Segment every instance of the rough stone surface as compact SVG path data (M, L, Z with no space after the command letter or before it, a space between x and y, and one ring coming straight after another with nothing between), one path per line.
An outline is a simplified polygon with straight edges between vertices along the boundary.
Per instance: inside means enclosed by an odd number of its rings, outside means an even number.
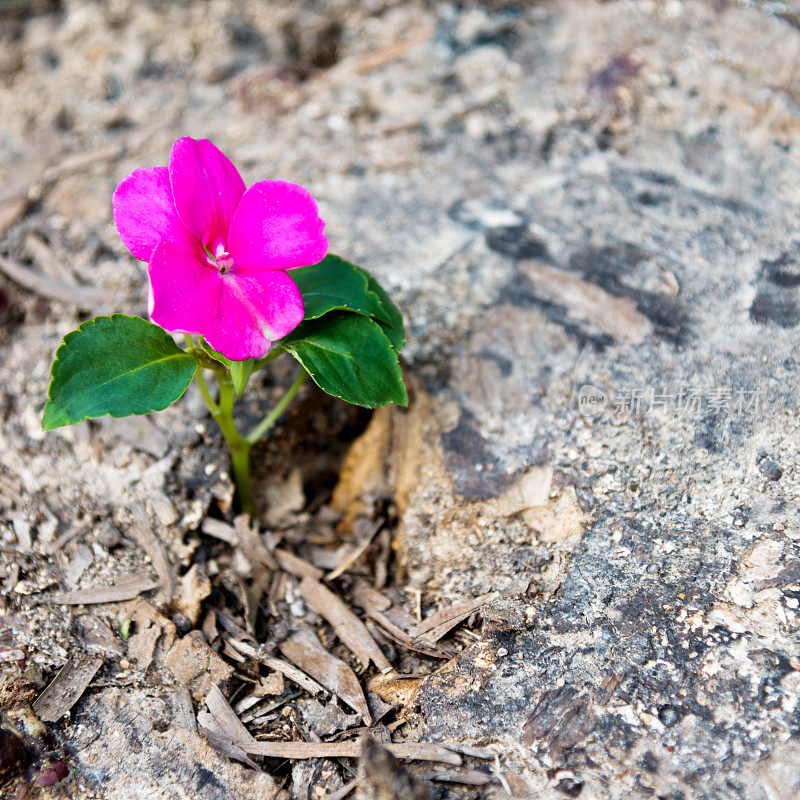
M417 696L424 724L416 735L500 746L505 790L541 798L729 798L783 800L799 793L800 705L797 346L800 317L800 146L797 13L791 3L680 2L440 3L154 3L69 1L23 22L9 18L0 34L0 250L72 284L97 288L116 311L145 313L144 268L130 259L109 224L112 187L133 168L165 163L172 139L185 134L210 137L239 163L248 181L268 176L304 182L320 199L333 250L365 264L398 299L409 319L408 375L416 389L396 454L402 566L428 608L498 590L505 595L486 611L483 638L425 682ZM80 585L89 585L110 559L127 573L144 568L143 555L124 538L126 508L140 507L180 554L182 536L198 523L211 496L226 497L213 440L201 448L196 397L144 429L114 424L70 429L45 437L38 427L51 358L59 339L82 319L77 307L33 295L3 277L0 312L3 375L0 469L10 539L53 540L57 520L100 519ZM118 688L107 684L75 706L75 725L63 731L86 796L157 796L163 785L136 748L201 746L189 731L160 738L130 709L118 710ZM58 580L55 567L34 586L25 565L7 608L22 646L35 641L40 668L60 667L76 644L68 621L28 597ZM180 775L187 797L265 797L251 772L217 764ZM79 728L91 713L134 755L128 765ZM533 467L553 474L546 504L529 486ZM92 156L71 170L69 157ZM108 310L88 299L84 311Z

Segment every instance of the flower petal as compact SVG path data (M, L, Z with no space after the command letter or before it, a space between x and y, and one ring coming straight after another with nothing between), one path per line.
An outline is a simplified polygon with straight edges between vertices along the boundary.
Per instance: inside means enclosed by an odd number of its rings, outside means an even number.
M218 312L211 326L202 332L210 346L232 360L243 360L249 358L260 358L268 352L272 341L280 339L292 330L303 320L304 312L302 297L298 288L288 275L281 271L264 271L256 273L246 274L230 273L224 277Z
M205 262L205 256L198 241L194 247L183 247L170 240L163 240L157 245L152 254L148 270L151 284L150 309L151 320L168 331L203 334L219 311L222 277L218 271Z
M236 271L281 270L315 264L324 258L328 250L328 242L323 233L325 222L319 218L317 203L307 189L297 184L280 181L262 181L256 183L245 192L232 219L228 236L228 249L233 257Z
M175 210L168 171L165 167L138 169L131 173L117 186L112 199L114 223L123 242L136 259L148 261L156 245L163 239L184 239L189 235Z
M228 158L208 140L195 140L184 136L174 143L169 160L169 174L175 206L181 219L190 232L215 254L218 246L227 247L227 233L236 208L245 191L245 184L236 168Z

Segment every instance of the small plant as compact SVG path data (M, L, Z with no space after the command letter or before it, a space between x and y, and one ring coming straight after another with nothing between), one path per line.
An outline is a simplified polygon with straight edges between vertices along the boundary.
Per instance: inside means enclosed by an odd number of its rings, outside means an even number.
M370 408L408 401L397 356L405 341L402 317L383 289L365 270L330 253L315 199L300 185L279 181L259 181L247 190L241 176L224 154L208 141L180 138L173 146L168 167L135 170L118 185L113 197L114 222L121 238L135 258L148 262L151 320L118 314L93 318L65 336L55 355L42 425L47 430L102 416L121 417L166 409L181 397L193 379L230 448L233 473L243 512L255 513L250 471L250 449L271 429L309 375L324 392L353 404ZM297 359L301 368L280 401L251 432L241 433L234 424L233 409L253 373L286 353ZM206 369L214 374L220 392L216 400L204 378ZM169 334L182 333L185 350Z

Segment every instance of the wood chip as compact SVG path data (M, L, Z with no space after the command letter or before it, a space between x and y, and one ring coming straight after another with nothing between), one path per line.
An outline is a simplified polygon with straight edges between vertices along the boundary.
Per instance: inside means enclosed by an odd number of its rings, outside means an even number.
M355 603L366 611L374 610L385 611L392 607L392 601L378 590L362 580L357 582L353 588L352 593L353 599Z
M41 296L54 299L60 302L73 305L88 311L104 312L110 308L110 302L108 297L98 290L88 286L76 286L62 281L58 281L38 271L25 266L4 256L0 256L0 271L20 286Z
M436 773L429 773L422 776L425 779L432 781L475 786L482 786L498 780L494 775L475 769L454 771L450 770Z
M157 644L162 634L162 627L154 621L145 625L137 626L136 632L130 637L127 643L127 653L129 659L133 659L141 670L146 672L154 658Z
M357 657L366 668L371 661L383 672L391 671L392 667L372 637L364 624L344 603L339 597L316 580L306 577L301 581L299 589L302 596L311 607L332 625L338 637Z
M424 620L408 631L411 637L416 638L424 634L427 641L436 642L450 630L480 608L497 597L497 593L489 593L471 601L442 609Z
M123 657L125 653L125 646L118 634L112 631L107 621L101 617L90 614L86 614L76 617L74 624L74 632L82 643L84 649L89 653L94 653L104 655L113 654L119 657Z
M41 179L44 184L49 184L68 175L84 171L88 168L97 164L115 160L123 154L127 148L129 143L123 142L114 142L78 152L63 154L55 163L44 170ZM141 141L144 141L144 136L140 135L132 138L130 144L132 148Z
M300 578L311 578L317 580L321 579L324 575L323 571L315 567L292 553L281 548L277 548L272 552L275 558L282 570Z
M36 715L41 721L54 723L66 714L80 698L99 669L103 662L103 655L94 655L85 657L71 657L33 704L33 709Z
M220 520L208 517L203 520L201 527L201 532L207 535L225 542L234 547L238 541L238 535L234 527Z
M150 558L153 566L160 580L161 588L158 596L154 601L154 605L166 605L171 601L175 593L175 584L171 569L164 546L151 530L143 524L137 523L131 528L130 533L133 538L142 548Z
M99 604L124 601L133 599L142 593L156 588L159 584L151 578L147 572L142 571L118 578L113 584L95 586L67 593L55 594L52 599L54 603L67 605L92 604Z
M326 795L322 800L343 800L356 786L358 782L355 778L345 784L337 790Z
M211 583L204 566L196 563L179 579L179 590L176 605L177 609L187 617L194 628L200 616L202 601L211 594Z
M246 741L255 743L255 740L233 710L218 687L213 685L205 699L206 705L222 733L232 741L238 744Z
M454 651L437 647L432 643L428 643L424 636L415 640L388 619L382 612L376 611L368 612L369 617L383 629L384 634L396 642L411 650L432 658L449 659L455 655Z
M291 742L258 741L253 744L241 744L242 749L248 753L272 758L293 759L326 758L335 758L339 757L356 758L361 755L361 744L357 741L331 743L325 742L320 743L295 741ZM396 757L404 759L440 762L459 767L462 761L459 755L436 744L421 742L384 743L381 745Z
M356 711L368 727L373 723L365 696L356 675L348 665L328 652L313 631L304 628L296 631L279 646L281 653Z
M278 564L273 556L265 546L259 534L257 529L246 515L240 515L234 521L234 528L237 534L237 544L245 558L252 564L258 563L272 570L278 569Z
M231 638L227 642L238 651L252 658L256 659L269 668L277 671L307 691L314 695L325 691L323 687L296 667L277 658L269 656L260 648L254 647L248 643Z
M245 764L253 769L259 770L258 765L251 759L247 755L243 749L223 735L215 731L210 730L201 726L198 731L209 743L214 749L227 757L238 761Z
M373 539L384 523L383 518L376 520L368 534L364 537L363 541L343 556L338 565L325 576L326 580L331 581L338 577L348 570L360 557L370 545Z
M497 751L485 748L477 747L460 743L442 742L440 744L450 750L478 759L492 761L496 759L498 755Z
M196 730L197 726L192 702L191 693L187 687L179 686L174 689L172 697L173 720L176 727L189 730Z
M85 519L75 523L57 538L53 541L46 544L43 548L43 552L49 555L58 551L68 542L77 535L86 532L91 526L91 521Z

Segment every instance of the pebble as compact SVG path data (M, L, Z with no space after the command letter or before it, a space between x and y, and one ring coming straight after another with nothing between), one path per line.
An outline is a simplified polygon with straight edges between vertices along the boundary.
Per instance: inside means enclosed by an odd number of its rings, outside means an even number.
M782 477L783 471L775 461L770 459L764 459L759 463L758 467L761 474L769 481L777 481Z

